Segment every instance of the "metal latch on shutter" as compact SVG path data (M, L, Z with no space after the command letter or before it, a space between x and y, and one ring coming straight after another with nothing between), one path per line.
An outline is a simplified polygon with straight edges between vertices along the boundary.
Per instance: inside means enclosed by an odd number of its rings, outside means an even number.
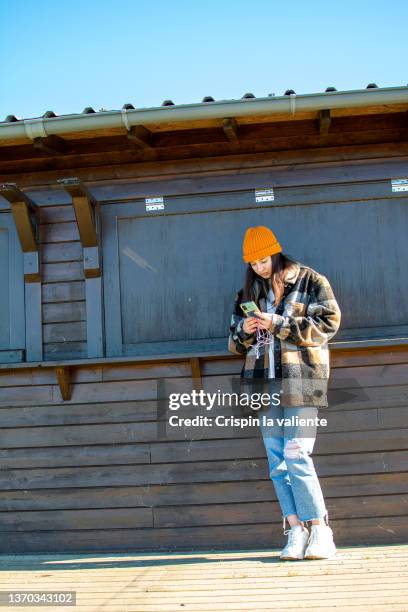
M273 188L268 188L270 189L256 189L255 192L255 200L258 204L258 202L263 202L274 201L274 192Z
M163 210L164 208L164 198L162 197L155 197L151 198L145 198L145 201L146 211Z
M392 190L393 192L397 192L408 191L408 179L393 179L391 180Z

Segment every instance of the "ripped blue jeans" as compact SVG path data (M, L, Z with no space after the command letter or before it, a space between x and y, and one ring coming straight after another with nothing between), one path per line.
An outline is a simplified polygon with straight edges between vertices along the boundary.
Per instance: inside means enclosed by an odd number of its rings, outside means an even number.
M318 414L318 407L286 407L270 405L262 414L268 419L273 418L274 422L273 426L264 425L260 419L262 434L269 466L269 474L274 486L281 509L284 529L287 515L296 514L301 522L325 518L328 525L328 513L318 478L311 455L316 438L317 428L313 426L309 426L277 424L276 419L289 418L293 415L302 418L315 418Z

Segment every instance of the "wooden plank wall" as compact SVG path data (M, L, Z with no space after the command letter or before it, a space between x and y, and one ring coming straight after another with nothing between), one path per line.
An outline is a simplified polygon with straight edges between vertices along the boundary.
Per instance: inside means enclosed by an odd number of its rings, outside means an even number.
M83 252L75 217L73 206L69 204L52 206L42 206L41 211L40 238L41 243L42 283L43 345L43 360L82 358L87 356L86 333L86 313L85 290L83 267Z
M53 369L16 370L0 373L0 464L0 505L1 525L0 552L85 551L275 547L283 545L282 522L259 432L207 430L191 441L182 430L160 438L155 401L158 376L182 387L191 384L189 362L171 364L84 366L74 371L72 400L63 403ZM366 400L330 407L326 412L329 423L327 431L319 430L314 456L338 545L405 542L408 535L407 507L408 413L407 399L408 349L397 348L386 351L332 351L332 385L340 387L351 377L366 389ZM240 372L241 358L202 361L203 389L219 389L226 377Z

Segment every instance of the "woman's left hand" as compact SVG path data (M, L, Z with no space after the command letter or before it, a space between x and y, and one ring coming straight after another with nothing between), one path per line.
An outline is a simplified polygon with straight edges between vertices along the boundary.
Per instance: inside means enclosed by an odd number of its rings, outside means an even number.
M270 329L272 325L272 314L270 313L263 313L263 312L258 314L259 318L261 319L257 319L257 324L258 328L266 330Z

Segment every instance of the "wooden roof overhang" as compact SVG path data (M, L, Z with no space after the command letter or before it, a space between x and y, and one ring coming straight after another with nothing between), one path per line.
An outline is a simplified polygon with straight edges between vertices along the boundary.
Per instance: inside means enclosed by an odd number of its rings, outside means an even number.
M370 145L389 142L406 142L408 138L408 88L397 88L400 95L396 103L378 104L370 91L363 91L363 102L358 105L335 108L313 108L303 111L301 106L294 111L288 102L287 109L274 113L272 104L269 114L258 113L257 98L240 101L241 106L210 102L202 103L194 107L218 105L217 116L208 116L198 107L197 118L191 111L185 119L176 106L161 109L170 114L162 115L160 121L153 119L161 115L141 111L139 115L132 115L134 121L144 117L149 120L132 126L129 119L114 127L105 127L101 121L105 112L87 113L89 117L79 131L69 131L69 122L61 117L47 117L42 124L30 119L18 138L7 137L9 124L0 123L0 179L7 175L79 168L89 166L93 167L143 162L185 159L300 149L340 147L354 145ZM46 135L60 127L52 121L64 123L64 133ZM241 112L244 104L245 114L238 116L227 115L234 109ZM95 117L95 129L89 129L93 126L90 116ZM124 109L125 114L133 111ZM324 100L318 104L324 107Z

